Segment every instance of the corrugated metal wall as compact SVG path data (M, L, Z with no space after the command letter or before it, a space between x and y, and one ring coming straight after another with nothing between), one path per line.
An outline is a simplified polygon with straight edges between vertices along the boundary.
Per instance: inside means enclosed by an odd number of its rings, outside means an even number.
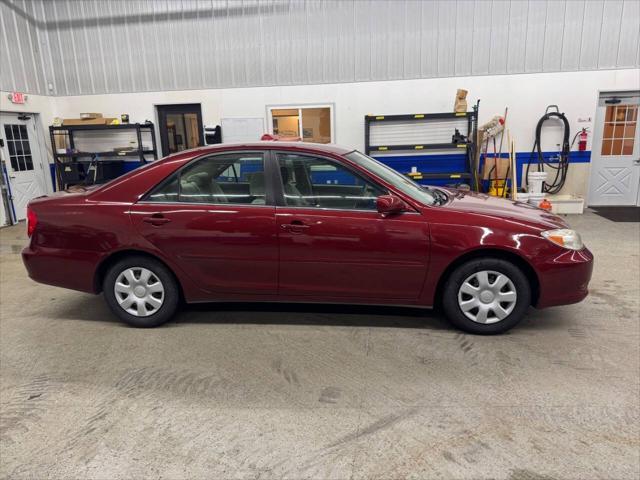
M327 83L514 73L568 71L640 67L640 2L636 0L467 0L416 1L348 0L337 1L267 0L157 0L0 0L1 28L0 89L42 94L67 95L164 90Z

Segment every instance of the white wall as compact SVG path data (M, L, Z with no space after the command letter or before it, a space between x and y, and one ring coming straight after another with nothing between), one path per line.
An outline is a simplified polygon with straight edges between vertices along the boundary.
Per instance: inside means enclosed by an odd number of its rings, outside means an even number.
M604 90L640 89L640 69L599 71L464 77L356 83L201 90L53 97L42 103L44 121L55 116L76 118L81 111L101 112L106 116L118 116L122 113L128 113L132 122L150 120L156 123L155 105L177 103L201 103L204 124L219 124L222 117L266 117L266 105L281 105L330 103L334 105L335 143L364 149L364 115L369 114L388 114L452 111L456 88L469 89L469 104L480 98L480 124L497 114L501 114L509 107L508 123L518 152L531 151L537 122L549 104L558 104L561 111L566 113L571 126L572 135L580 128L593 126L588 123L578 123L579 118L594 118L598 92ZM584 194L588 164L574 164L568 183L573 193ZM556 138L549 132L543 150L557 150L556 144L561 140L559 127ZM37 100L25 107L29 111L36 111L32 108Z
M533 142L535 126L548 104L556 104L567 114L572 130L587 125L576 123L579 117L594 117L598 90L640 89L640 69L583 72L461 77L454 78L332 84L308 86L288 86L158 92L60 97L53 97L53 108L56 116L67 117L77 116L81 111L98 111L107 116L118 116L122 113L128 113L132 121L156 120L154 105L176 103L201 103L204 124L219 124L221 117L266 117L266 105L334 103L335 107L335 142L363 149L364 137L364 115L369 114L389 114L452 111L456 88L468 89L470 104L480 98L480 124L509 107L509 125L519 150L528 150Z

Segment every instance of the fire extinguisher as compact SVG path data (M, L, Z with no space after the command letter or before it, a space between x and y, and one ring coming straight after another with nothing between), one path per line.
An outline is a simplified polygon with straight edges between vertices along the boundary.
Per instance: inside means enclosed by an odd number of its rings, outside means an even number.
M588 134L586 128L582 128L582 130L579 135L579 151L586 151Z

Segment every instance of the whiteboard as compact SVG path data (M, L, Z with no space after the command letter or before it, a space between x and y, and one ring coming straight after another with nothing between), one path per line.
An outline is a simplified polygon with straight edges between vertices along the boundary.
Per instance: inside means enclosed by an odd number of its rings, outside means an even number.
M223 143L253 142L260 141L261 136L266 133L264 122L264 118L221 118L222 138Z

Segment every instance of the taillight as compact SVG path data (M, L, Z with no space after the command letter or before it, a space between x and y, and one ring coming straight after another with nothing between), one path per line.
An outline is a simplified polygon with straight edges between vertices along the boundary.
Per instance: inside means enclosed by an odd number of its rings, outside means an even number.
M27 233L28 237L31 237L37 225L38 219L36 214L33 209L29 206L27 206Z

